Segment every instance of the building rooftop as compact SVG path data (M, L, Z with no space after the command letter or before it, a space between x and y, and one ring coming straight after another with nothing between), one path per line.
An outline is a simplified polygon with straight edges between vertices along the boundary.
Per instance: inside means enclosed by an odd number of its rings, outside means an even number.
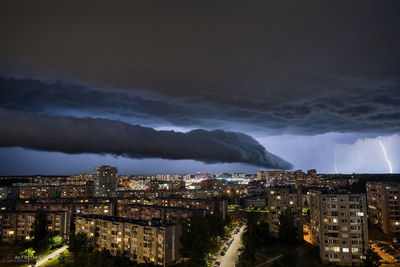
M137 207L145 207L154 208L167 209L182 210L199 211L208 211L205 209L194 208L178 207L169 206L155 205L137 204L125 204L126 206Z
M152 219L154 220L145 220L135 219L120 217L113 216L97 215L78 215L77 218L82 217L80 218L93 219L99 219L108 221L112 222L116 222L129 223L144 226L169 227L168 226L178 225L175 223L158 220Z
M309 191L317 191L323 194L331 194L340 195L338 194L345 195L365 195L362 193L352 193L349 191L345 189L341 189L327 188L315 188Z

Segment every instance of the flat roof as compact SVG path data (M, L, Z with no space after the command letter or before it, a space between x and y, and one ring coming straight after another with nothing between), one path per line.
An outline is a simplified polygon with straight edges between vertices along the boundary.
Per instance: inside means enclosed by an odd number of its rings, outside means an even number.
M144 226L148 226L153 227L151 226L161 227L165 227L177 225L176 223L162 221L153 219L154 220L144 220L136 219L121 217L112 216L100 215L77 215L77 218L82 217L80 218L91 219L100 219L112 222L116 222L129 223Z

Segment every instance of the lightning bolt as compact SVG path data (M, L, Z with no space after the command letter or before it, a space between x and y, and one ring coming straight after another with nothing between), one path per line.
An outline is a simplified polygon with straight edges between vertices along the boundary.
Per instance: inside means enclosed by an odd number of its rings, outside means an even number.
M337 159L337 155L336 146L333 147L334 157L334 169L336 175L338 173L336 159Z
M381 137L378 137L377 140L383 152L385 160L389 168L390 173L393 173L393 171L391 163L389 159L388 158L384 144L382 142Z

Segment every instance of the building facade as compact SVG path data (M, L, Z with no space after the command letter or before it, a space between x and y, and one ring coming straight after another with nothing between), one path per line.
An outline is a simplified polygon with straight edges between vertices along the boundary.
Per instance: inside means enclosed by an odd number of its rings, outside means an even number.
M301 189L291 186L276 186L274 187L269 187L267 191L268 193L269 222L269 231L272 236L277 237L279 236L280 215L285 212L291 212L294 216L294 224L297 230L298 234L298 238L302 238L303 231L302 212L302 198Z
M87 215L77 216L75 223L76 233L86 233L95 248L108 250L114 256L119 254L127 257L131 260L138 263L152 263L156 265L166 266L174 263L180 258L179 251L179 240L181 233L181 228L179 224L173 224L157 221L137 220L118 217Z
M102 166L94 169L94 196L99 197L105 197L116 196L118 170L116 167L106 166Z
M7 243L12 243L19 242L30 241L32 237L30 235L33 230L33 226L35 221L35 218L39 211L16 211L10 212L4 211L6 212L0 212L0 224L1 236L2 242ZM48 231L61 236L65 240L69 237L70 223L70 213L63 211L46 211L44 213L46 217L48 222L47 229Z
M63 198L88 198L92 196L92 186L91 186L87 184L80 184L76 185L68 184L69 185L64 185L60 186L60 197Z
M373 182L368 182L366 186L367 192L368 209L369 219L371 223L375 224L381 228L383 232L387 234L392 233L400 233L400 184L391 183Z
M30 183L28 184L24 184L19 187L19 198L24 199L45 198L54 198L59 197L59 187L54 185L41 185Z
M202 216L205 216L210 212L204 209L200 209L177 207L172 207L151 205L131 204L123 205L121 206L120 213L116 216L134 219L147 220L151 220L155 219L163 221L176 222L186 219L191 216L195 214Z
M177 207L190 208L207 210L210 214L214 214L218 210L224 220L228 215L228 204L226 200L222 200L200 199L178 198L157 198L153 200L153 205L172 207Z
M310 204L311 226L311 239L314 244L319 246L320 250L320 256L323 263L329 263L339 265L361 265L366 258L368 247L368 224L367 219L366 196L363 194L351 194L347 192L342 192L315 190L310 190Z

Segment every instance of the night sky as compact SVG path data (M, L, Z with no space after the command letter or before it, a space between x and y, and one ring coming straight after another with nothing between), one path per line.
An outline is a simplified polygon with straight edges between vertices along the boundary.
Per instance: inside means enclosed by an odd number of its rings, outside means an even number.
M93 167L104 164L118 166L121 173L128 174L239 171L251 173L264 169L305 169L314 168L323 173L341 173L400 172L400 1L117 1L2 1L0 8L0 175L25 174L71 174L85 171L92 172Z

